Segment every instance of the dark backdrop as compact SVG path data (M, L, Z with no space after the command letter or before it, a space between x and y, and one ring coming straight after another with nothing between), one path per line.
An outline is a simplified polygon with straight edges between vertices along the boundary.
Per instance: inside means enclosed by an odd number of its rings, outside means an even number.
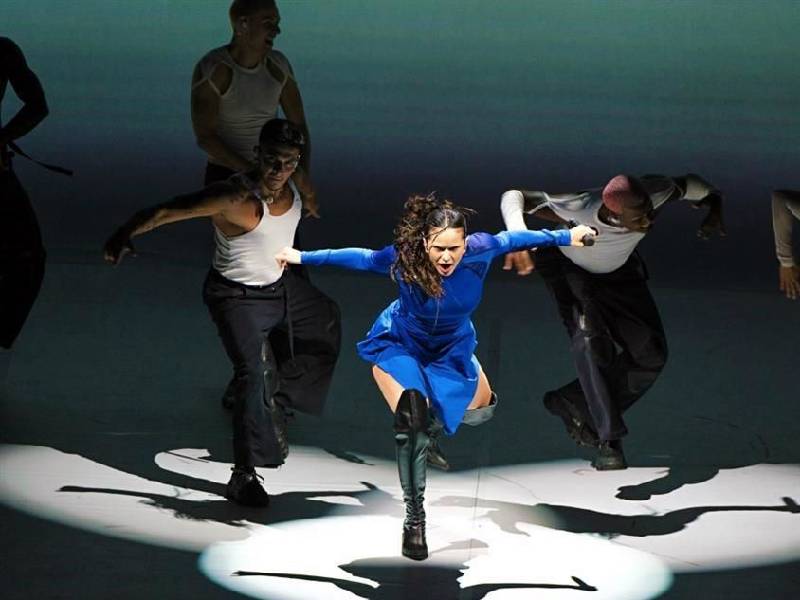
M277 45L292 61L302 90L314 140L314 171L325 219L308 227L307 246L382 245L407 192L438 189L479 210L478 228L499 229L498 195L509 186L561 191L598 185L617 172L701 173L727 192L728 241L704 245L693 238L701 215L676 205L642 246L660 283L672 286L776 288L769 211L769 189L799 186L796 171L799 133L797 47L800 4L794 1L624 1L598 2L559 0L486 2L477 0L402 1L340 0L335 2L283 0L280 4L284 23ZM151 204L199 184L204 156L194 143L189 120L189 83L194 62L206 51L229 40L228 1L6 0L0 8L0 32L18 41L44 84L53 111L24 145L42 158L70 165L78 173L72 182L20 165L40 215L52 258L94 260L107 231L136 207ZM141 246L175 260L205 263L209 248L192 242L207 237L207 226L199 223L156 234ZM3 112L6 119L16 105L7 97Z

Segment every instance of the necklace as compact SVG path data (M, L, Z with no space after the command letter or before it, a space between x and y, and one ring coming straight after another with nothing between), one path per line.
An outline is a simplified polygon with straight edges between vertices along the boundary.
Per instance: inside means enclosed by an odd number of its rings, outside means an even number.
M262 187L257 191L256 195L259 199L263 201L269 206L273 204L276 200L276 197L280 198L284 191L286 187L281 187L281 189L276 192L270 192L264 193Z

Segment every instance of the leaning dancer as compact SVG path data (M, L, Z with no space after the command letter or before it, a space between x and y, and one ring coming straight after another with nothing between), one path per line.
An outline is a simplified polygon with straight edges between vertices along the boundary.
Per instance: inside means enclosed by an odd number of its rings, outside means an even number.
M461 423L479 425L492 417L497 401L474 353L477 342L470 316L480 301L484 280L491 262L497 256L510 251L537 246L582 245L583 236L594 236L592 228L579 226L567 231L530 231L466 234L466 210L431 196L413 196L406 202L403 216L395 231L394 244L378 251L356 248L302 252L287 247L275 257L280 263L318 265L329 264L390 275L398 284L399 296L379 316L364 340L357 345L360 356L372 364L373 377L394 415L398 470L406 510L403 531L402 555L421 561L428 556L425 534L424 494L426 482L426 460L430 428L438 424L451 436Z
M301 216L301 198L290 178L298 164L305 142L302 130L288 120L276 119L267 122L260 132L257 168L211 185L202 190L138 212L106 242L105 260L117 264L132 249L131 238L163 225L199 217L209 217L213 223L216 248L212 266L204 284L203 297L234 368L236 382L233 411L234 469L226 490L227 498L242 505L266 506L270 498L260 484L254 467L279 467L288 452L288 443L276 404L314 414L321 412L340 347L339 313L336 304L307 281L279 268L272 256L292 241ZM274 356L277 364L277 381L265 381L266 356ZM269 333L272 346L271 352L266 352L265 341Z
M621 438L628 433L622 415L652 386L666 363L667 343L658 310L647 286L647 270L635 248L651 227L660 209L668 202L686 199L694 208L706 207L708 211L698 231L699 237L708 238L714 231L724 235L720 192L697 175L690 174L679 177L650 175L638 178L618 174L602 188L575 193L549 194L544 192L511 190L502 195L501 210L508 230L526 230L523 212L549 221L568 222L575 220L592 225L602 234L590 252L575 252L570 249L546 249L536 253L536 265L555 301L571 340L572 352L578 379L544 394L544 404L549 411L563 420L571 437L580 445L595 446L597 453L591 464L598 470L626 469ZM519 252L507 256L505 268L515 266L519 274L526 275L534 269L529 252Z

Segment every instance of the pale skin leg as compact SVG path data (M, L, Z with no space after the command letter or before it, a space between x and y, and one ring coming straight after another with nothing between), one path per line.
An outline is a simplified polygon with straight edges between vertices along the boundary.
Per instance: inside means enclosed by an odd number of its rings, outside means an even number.
M392 376L381 369L377 366L373 365L372 371L376 384L383 395L392 413L394 413L401 394L405 390ZM471 402L468 406L468 409L472 409L481 408L489 405L491 401L491 389L487 378L481 368L479 375L479 380L476 392Z

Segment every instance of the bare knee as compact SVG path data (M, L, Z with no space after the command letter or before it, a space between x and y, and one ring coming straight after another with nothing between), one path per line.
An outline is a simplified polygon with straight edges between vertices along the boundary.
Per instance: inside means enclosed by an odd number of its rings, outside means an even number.
M488 406L492 400L492 391L488 379L482 369L479 371L478 385L474 396L467 408L471 410Z
M391 375L381 369L377 365L373 365L372 370L372 375L377 386L384 398L388 406L393 413L396 412L398 402L404 389Z

